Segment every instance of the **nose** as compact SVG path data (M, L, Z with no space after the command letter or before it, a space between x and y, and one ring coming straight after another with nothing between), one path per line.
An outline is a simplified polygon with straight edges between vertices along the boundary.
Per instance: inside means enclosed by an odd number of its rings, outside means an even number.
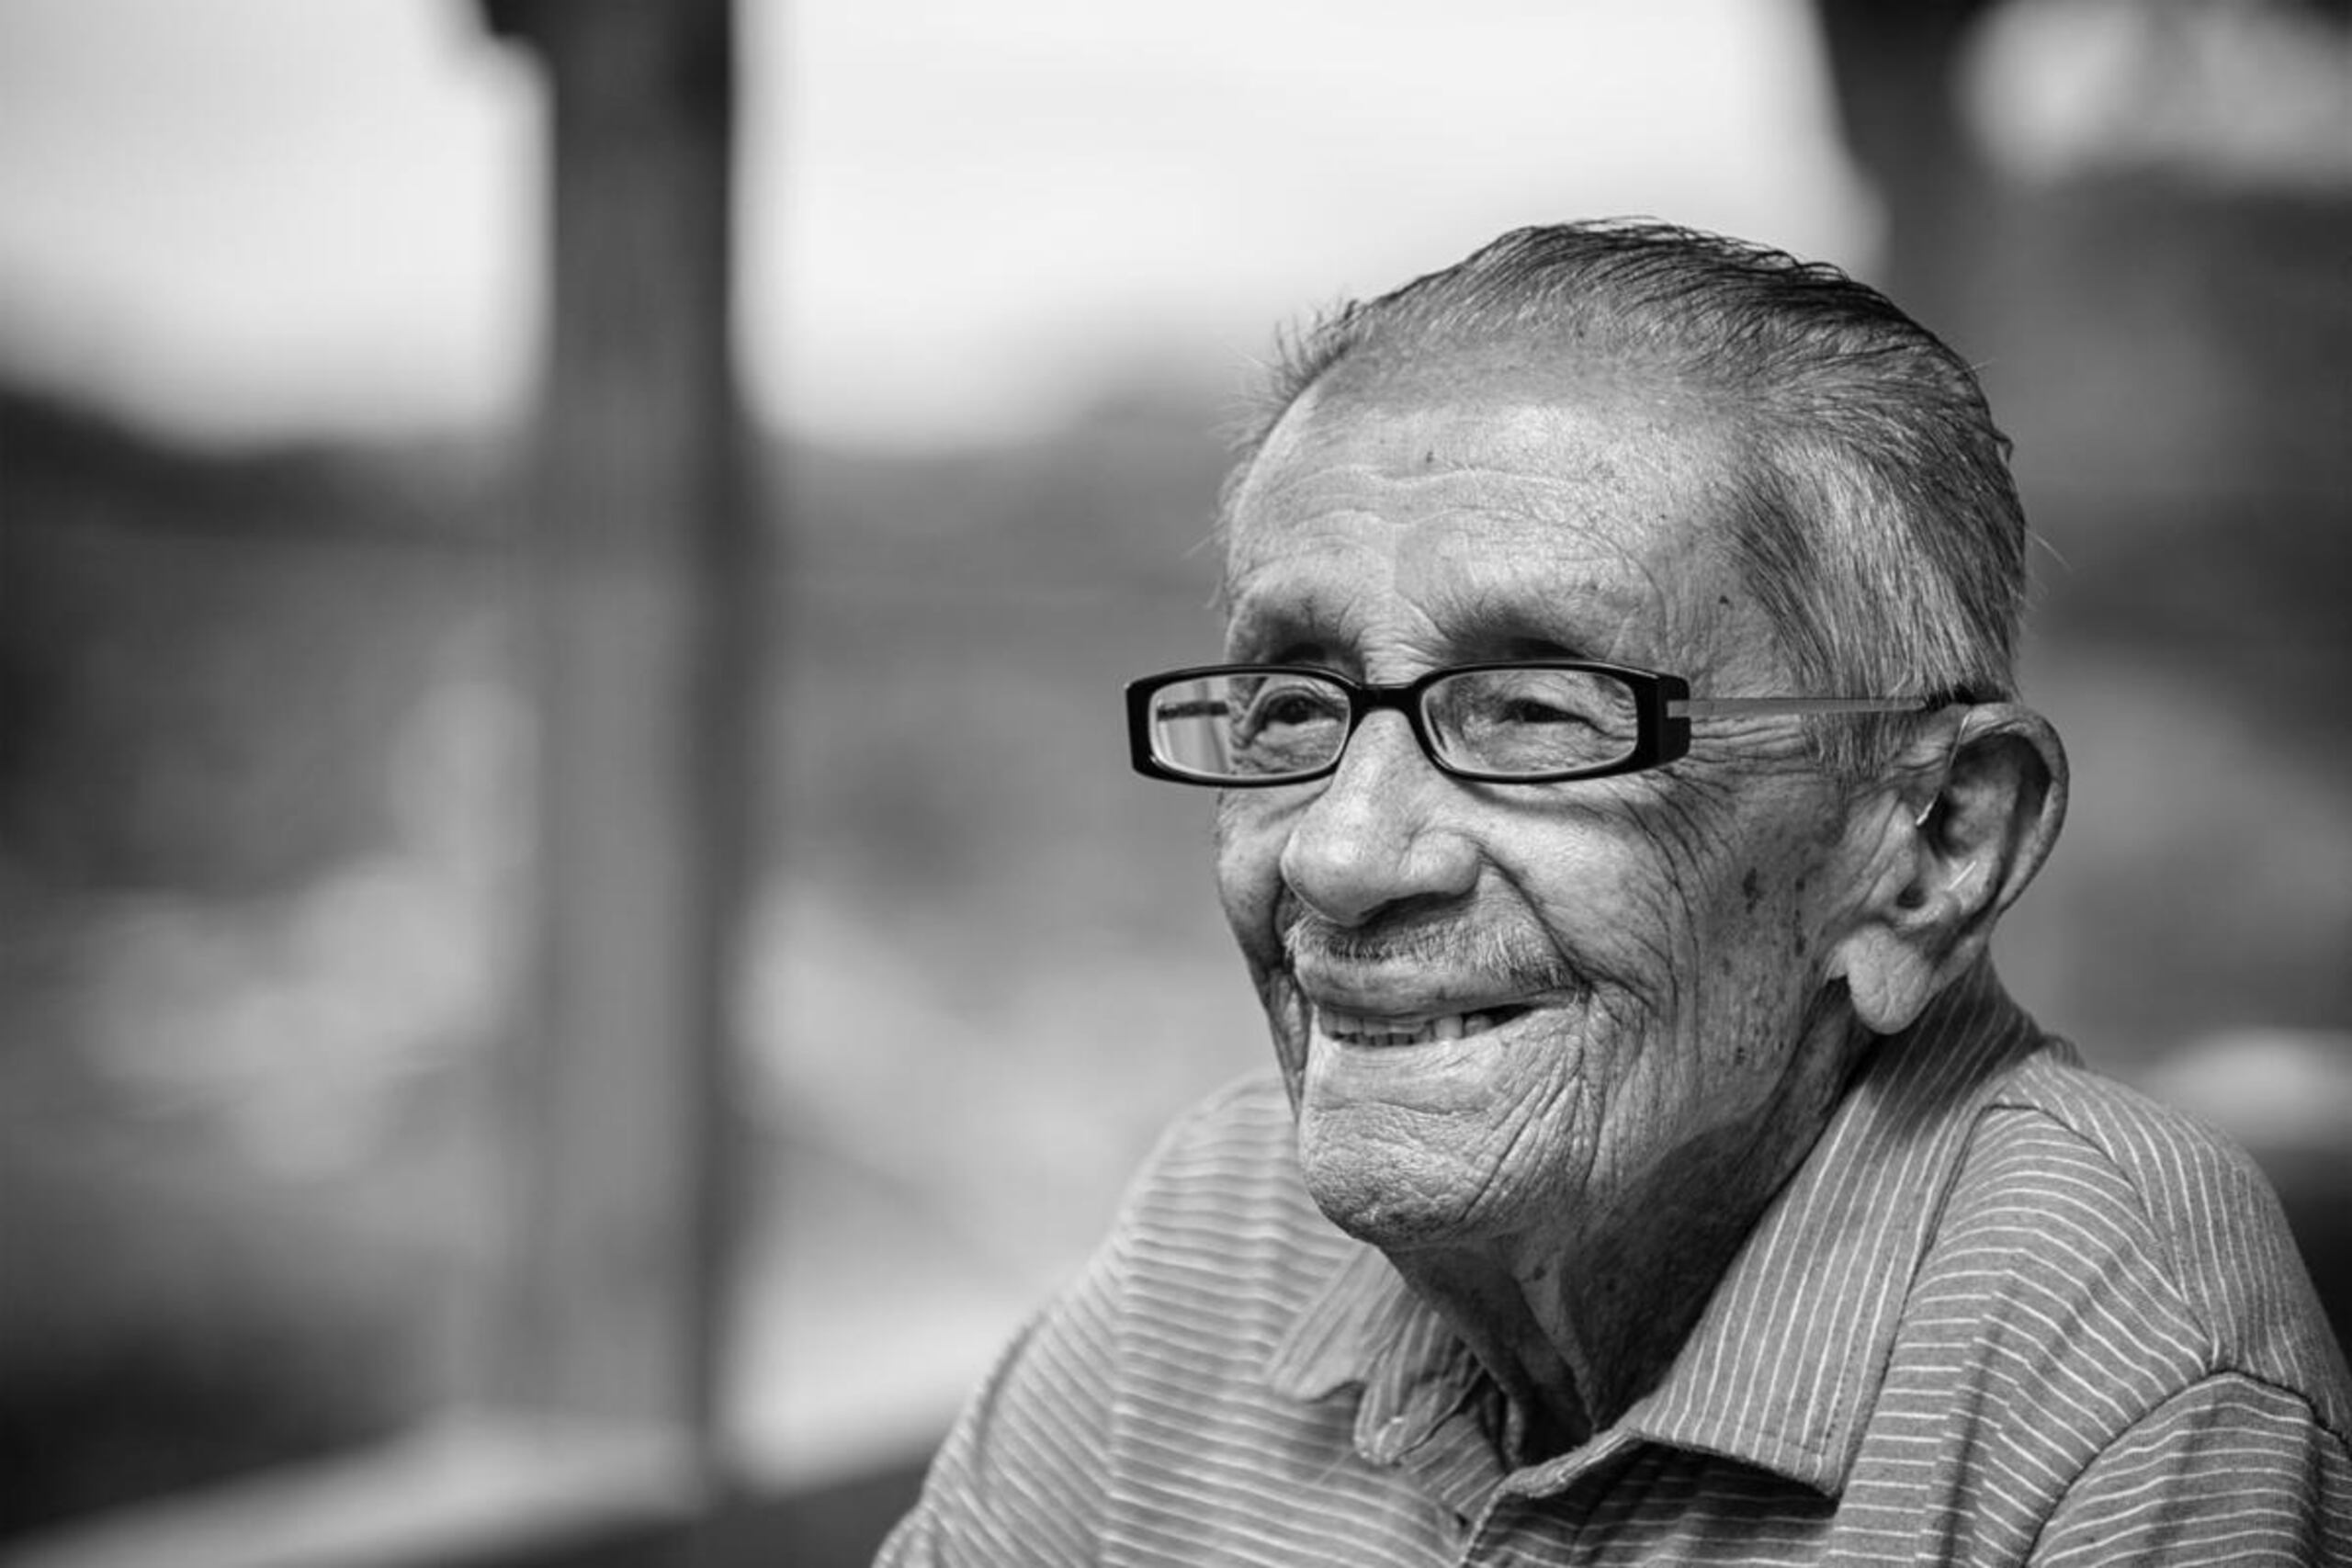
M1468 895L1476 885L1480 857L1474 841L1445 821L1446 806L1457 788L1423 756L1402 714L1380 713L1368 716L1351 738L1334 774L1298 818L1283 847L1279 868L1286 886L1306 905L1340 927L1353 928L1424 905L1441 904Z

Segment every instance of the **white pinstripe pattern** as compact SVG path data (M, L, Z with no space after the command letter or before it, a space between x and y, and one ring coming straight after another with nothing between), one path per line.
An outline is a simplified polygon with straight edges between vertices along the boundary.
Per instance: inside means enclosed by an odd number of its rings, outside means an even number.
M2343 1361L2267 1188L2247 1162L2207 1131L2088 1073L2010 1004L1985 970L1943 999L1913 1032L1883 1043L1810 1157L1747 1240L1668 1376L1613 1427L1575 1452L1512 1472L1499 1454L1500 1395L1379 1256L1330 1228L1299 1189L1287 1105L1271 1077L1236 1087L1177 1125L1136 1185L1113 1236L1080 1280L1011 1346L937 1457L922 1501L882 1551L888 1568L1179 1564L1345 1565L1711 1563L2352 1564L2352 1398Z

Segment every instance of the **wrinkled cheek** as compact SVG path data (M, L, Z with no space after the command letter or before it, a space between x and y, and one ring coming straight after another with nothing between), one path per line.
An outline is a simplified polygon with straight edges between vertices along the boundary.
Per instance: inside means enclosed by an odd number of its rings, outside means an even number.
M1595 1013L1613 1037L1634 1041L1673 1027L1687 1015L1692 998L1692 980L1703 953L1680 874L1617 879L1620 894L1607 928L1576 954L1595 989Z
M1755 994L1758 984L1773 977L1757 974L1753 962L1760 925L1771 913L1743 894L1725 895L1741 883L1728 845L1689 813L1671 813L1651 823L1657 873L1628 912L1628 944L1637 954L1622 976L1625 994L1648 1017L1632 1037L1649 1038L1677 1061L1650 1064L1665 1094L1694 1087L1675 1082L1712 1055L1727 1035L1741 1032L1746 1017L1763 998Z
M1675 1065L1655 1037L1656 1019L1649 1010L1623 996L1598 996L1574 1077L1558 1084L1528 1134L1551 1145L1556 1153L1556 1177L1581 1203L1605 1199L1611 1179L1637 1158L1656 1136L1664 1099L1660 1077L1672 1074Z
M1220 897L1229 920L1245 943L1251 940L1252 929L1269 930L1281 886L1280 859L1288 830L1267 812L1261 803L1246 798L1249 792L1230 792L1220 797L1214 824L1215 864Z
M1590 1194L1593 1175L1602 1159L1610 1131L1608 1111L1611 1095L1605 1073L1594 1074L1581 1064L1540 1084L1522 1096L1495 1139L1487 1162L1495 1189L1480 1205L1506 1213L1533 1203L1582 1205Z
M1306 1053L1308 1008L1288 972L1276 919L1282 890L1280 862L1283 833L1260 820L1258 814L1228 795L1220 804L1216 822L1216 877L1226 919L1245 960L1272 1036L1277 1057L1295 1106Z

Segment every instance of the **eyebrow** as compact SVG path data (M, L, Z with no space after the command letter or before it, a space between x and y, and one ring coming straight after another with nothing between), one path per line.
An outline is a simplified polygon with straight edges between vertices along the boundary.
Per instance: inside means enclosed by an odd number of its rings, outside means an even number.
M1349 646L1355 639L1345 628L1347 619L1343 608L1328 604L1329 595L1310 593L1303 600L1288 596L1245 595L1228 604L1225 643L1234 656L1265 660L1301 647Z
M1623 626L1622 597L1588 583L1572 595L1581 614L1571 617L1559 614L1560 595L1547 595L1535 602L1519 601L1490 592L1472 592L1431 605L1443 652L1451 662L1523 659L1597 660L1619 658L1612 634ZM1234 658L1279 663L1309 649L1356 650L1363 629L1345 596L1310 587L1299 597L1277 592L1243 597L1229 609L1225 644ZM1598 637L1609 637L1611 647L1598 647Z
M1611 615L1612 596L1593 584L1580 584L1572 592L1574 614L1564 614L1560 595L1546 595L1537 604L1505 597L1490 590L1467 592L1442 623L1449 626L1449 645L1464 659L1597 659L1605 652L1595 645L1595 633L1604 628L1612 632L1622 626L1622 617Z

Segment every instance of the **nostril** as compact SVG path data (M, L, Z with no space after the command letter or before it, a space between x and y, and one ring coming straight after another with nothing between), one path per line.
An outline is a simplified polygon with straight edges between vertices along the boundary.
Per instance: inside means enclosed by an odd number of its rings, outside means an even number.
M1387 727L1368 722L1319 793L1298 808L1279 857L1282 879L1298 899L1338 926L1357 926L1402 907L1458 898L1475 887L1482 858L1476 847L1446 818L1459 805L1452 782L1430 767L1401 721ZM1374 715L1374 719L1398 721L1398 715Z

